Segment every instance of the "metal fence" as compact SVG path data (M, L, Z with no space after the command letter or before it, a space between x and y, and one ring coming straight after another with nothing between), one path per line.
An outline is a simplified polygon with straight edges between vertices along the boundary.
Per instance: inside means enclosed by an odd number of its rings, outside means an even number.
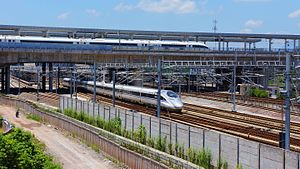
M282 169L300 169L300 156L298 152L289 151L276 147L267 145L221 133L211 130L194 127L168 120L160 119L134 111L120 108L115 108L108 105L82 101L76 99L72 99L68 97L60 97L60 109L63 110L67 108L71 108L80 112L84 112L93 117L101 117L107 120L117 117L120 117L122 121L122 127L128 130L133 130L138 128L142 124L146 127L147 133L152 137L156 137L160 136L167 137L167 141L176 144L184 145L185 149L189 148L198 149L203 148L212 151L213 165L216 166L219 159L227 160L229 168L235 168L237 164L241 164L245 168L258 169L262 168L271 169L275 168ZM251 134L247 137L251 138Z

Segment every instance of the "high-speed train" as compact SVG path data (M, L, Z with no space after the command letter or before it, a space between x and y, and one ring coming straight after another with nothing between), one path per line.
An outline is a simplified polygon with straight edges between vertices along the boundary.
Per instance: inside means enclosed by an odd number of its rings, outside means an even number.
M0 34L0 42L26 43L46 43L65 44L69 44L102 45L120 46L135 47L150 47L171 48L169 49L177 48L181 49L190 48L204 50L208 49L207 45L201 42L189 41L177 41L155 40L142 40L114 39L94 38L96 39L86 38L80 38L54 37L46 37L24 36L1 36Z
M140 87L131 86L123 85L115 85L115 94L116 98L123 100L127 100L132 102L136 102L140 104L143 104L151 106L156 106L157 104L157 90L155 89ZM181 111L183 107L183 103L180 97L174 92L170 90L161 90L161 106L162 108L167 110L179 112ZM109 83L100 82L96 82L96 93L104 95L112 96L112 94L113 84ZM94 91L94 82L92 81L76 81L77 88L78 87L80 87L88 90L92 92ZM71 78L64 78L63 81L63 85L67 87L70 87Z

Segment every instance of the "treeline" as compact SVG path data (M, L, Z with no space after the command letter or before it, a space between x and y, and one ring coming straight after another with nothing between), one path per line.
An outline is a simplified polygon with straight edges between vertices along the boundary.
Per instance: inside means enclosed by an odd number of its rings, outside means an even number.
M11 132L5 135L0 134L0 169L61 169L61 165L55 164L52 158L44 153L45 146L42 144L28 132L22 130L15 127Z

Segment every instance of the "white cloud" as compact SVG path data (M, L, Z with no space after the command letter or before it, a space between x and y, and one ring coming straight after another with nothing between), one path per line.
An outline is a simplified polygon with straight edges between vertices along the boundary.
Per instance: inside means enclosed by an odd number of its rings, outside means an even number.
M130 5L122 3L118 4L115 8L115 10L120 11L126 11L135 9L139 9L147 12L162 13L176 13L181 14L192 13L196 11L197 7L195 0L141 0L135 5Z
M270 2L273 0L232 0L235 2Z
M119 11L128 11L132 10L136 8L134 5L125 4L123 3L119 3L118 5L114 7L114 10Z
M87 8L86 13L92 16L99 16L100 13L95 9L88 9Z
M69 17L70 13L69 12L65 12L61 14L56 17L60 20L65 20Z
M289 18L295 18L300 17L300 9L298 10L297 10L293 12L288 15Z
M252 33L252 29L246 28L239 31L242 33Z
M255 28L259 27L263 25L263 21L261 20L249 20L245 22L245 26L248 28Z

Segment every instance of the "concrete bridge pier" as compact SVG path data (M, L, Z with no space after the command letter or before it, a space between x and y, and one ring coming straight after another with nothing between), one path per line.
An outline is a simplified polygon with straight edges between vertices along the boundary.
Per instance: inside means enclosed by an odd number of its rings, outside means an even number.
M5 93L8 94L10 93L10 66L8 66L4 68L5 70L5 86L4 84L5 88Z
M5 83L4 77L5 73L4 75L5 69L3 68L1 68L1 92L4 93L4 88L5 90L4 86L5 84L4 81Z
M53 63L50 63L48 64L49 68L49 91L52 92L53 92Z
M46 63L42 63L42 91L45 92L46 90Z

